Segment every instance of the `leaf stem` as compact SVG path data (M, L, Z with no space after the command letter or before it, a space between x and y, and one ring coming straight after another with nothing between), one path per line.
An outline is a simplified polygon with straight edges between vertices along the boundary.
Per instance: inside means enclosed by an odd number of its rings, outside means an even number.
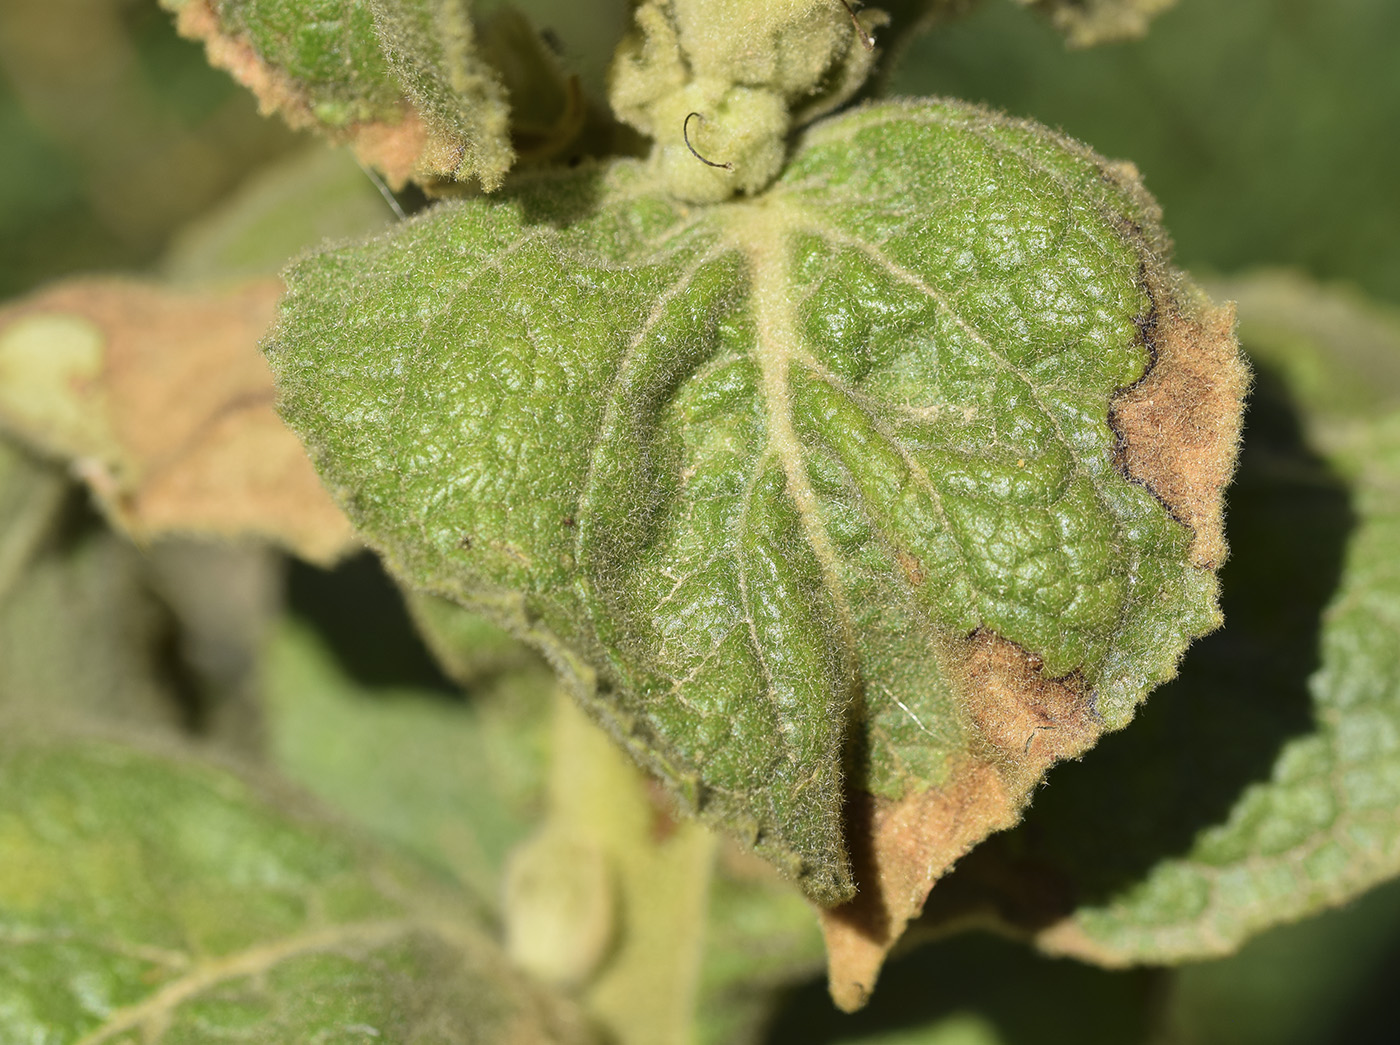
M706 908L716 845L713 834L694 820L675 820L658 801L660 793L614 743L561 691L557 703L550 817L597 844L607 859L616 891L616 945L584 993L584 1004L620 1045L682 1045L694 1039L693 1027L705 933Z

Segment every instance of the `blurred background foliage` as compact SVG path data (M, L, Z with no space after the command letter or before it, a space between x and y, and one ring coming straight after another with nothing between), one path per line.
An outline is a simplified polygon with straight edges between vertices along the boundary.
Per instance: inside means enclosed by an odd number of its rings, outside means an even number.
M1182 264L1205 276L1282 266L1400 303L1400 62L1400 6L1388 0L1180 0L1142 41L1071 52L1048 25L1005 0L987 0L968 16L911 42L887 80L890 93L956 95L1046 122L1138 166L1165 209ZM514 668L525 703L502 704L499 681L476 687L466 703L421 645L398 595L370 558L360 557L330 573L297 564L284 580L287 608L271 625L262 705L244 709L242 675L212 697L178 674L169 649L145 668L112 667L116 653L33 627L43 613L0 621L0 675L58 665L64 673L32 691L102 694L105 687L73 679L109 679L105 714L175 718L262 755L350 819L460 876L472 891L488 895L505 854L538 814L547 680L535 665ZM1020 944L969 933L915 946L891 964L869 1009L849 1018L831 1008L819 973L820 949L800 904L757 900L738 859L716 884L700 1017L703 1041L722 1043L759 1032L764 1042L950 1045L954 1043L1300 1043L1393 1041L1387 1009L1400 969L1400 883L1375 890L1347 908L1259 936L1233 957L1176 968L1113 972L1041 957ZM0 300L72 272L151 270L188 252L190 224L306 141L256 113L254 100L180 38L154 0L5 0L0 6ZM137 600L146 608L125 626L174 643L178 554L138 560L81 508L67 507L68 526L27 582L60 614L95 620ZM607 48L626 20L622 1L534 0L523 5L554 37L598 95ZM461 745L479 753L475 760L407 756L415 735L433 750ZM379 221L371 191L347 186L364 227ZM347 727L330 741L317 724L334 714ZM403 739L396 758L379 758L385 735ZM14 461L40 484L55 485L32 462ZM226 727L196 714L204 706L223 708ZM478 834L463 831L453 812L464 807ZM772 1018L764 1016L773 987L782 999Z
M1164 208L1180 263L1200 276L1260 266L1296 266L1321 280L1347 280L1382 298L1400 301L1400 214L1394 173L1400 160L1400 7L1385 0L1181 0L1157 18L1144 40L1070 52L1047 23L994 0L912 43L889 83L893 93L952 94L1040 120L1088 143L1106 156L1133 161Z

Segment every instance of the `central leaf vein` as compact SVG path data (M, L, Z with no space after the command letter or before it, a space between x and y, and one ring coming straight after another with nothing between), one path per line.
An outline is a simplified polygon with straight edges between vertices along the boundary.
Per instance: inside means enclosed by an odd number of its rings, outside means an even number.
M755 320L754 358L760 373L760 390L768 423L768 447L783 469L788 497L795 508L807 540L816 557L826 588L830 593L843 631L843 664L848 682L856 679L854 620L839 573L837 553L822 521L804 461L802 447L794 426L790 388L790 368L795 356L802 353L797 322L790 297L791 277L788 260L790 242L777 221L778 235L768 223L756 221L739 235L752 279Z

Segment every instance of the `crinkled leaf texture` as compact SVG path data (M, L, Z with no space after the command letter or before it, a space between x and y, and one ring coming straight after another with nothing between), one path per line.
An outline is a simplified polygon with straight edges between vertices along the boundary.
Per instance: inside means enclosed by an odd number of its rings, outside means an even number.
M1236 554L1222 574L1227 627L1192 651L1178 680L1156 697L1138 724L1062 775L1022 826L960 867L926 916L941 921L991 906L1003 921L1034 932L1043 948L1113 965L1198 959L1232 952L1254 934L1348 900L1400 871L1400 500L1400 316L1295 277L1275 274L1228 281L1218 291L1239 301L1243 340L1260 373L1230 507Z
M771 190L748 201L688 207L653 189L648 165L632 161L526 178L500 201L445 204L373 241L316 254L291 268L279 326L268 345L285 413L357 526L409 583L484 609L545 652L586 708L694 810L739 832L827 906L852 897L851 850L868 898L893 890L904 919L952 858L1014 818L1045 767L1126 722L1149 687L1169 676L1188 639L1214 626L1220 491L1229 474L1243 381L1228 322L1168 269L1152 203L1126 172L1042 128L955 103L920 101L869 106L812 128ZM1110 423L1118 392L1142 380L1155 355L1156 394ZM1183 399L1219 408L1182 428ZM1184 466L1169 451L1181 439L1204 440ZM847 850L846 790L874 797L854 803ZM888 870L902 858L910 879L890 886ZM892 854L878 840L897 836L912 851Z
M407 862L372 851L302 814L281 811L257 788L225 771L96 740L24 740L11 734L0 745L0 1038L7 1042L341 1041L374 1039L467 1042L572 1042L586 1040L577 1015L512 972L476 921L476 915Z

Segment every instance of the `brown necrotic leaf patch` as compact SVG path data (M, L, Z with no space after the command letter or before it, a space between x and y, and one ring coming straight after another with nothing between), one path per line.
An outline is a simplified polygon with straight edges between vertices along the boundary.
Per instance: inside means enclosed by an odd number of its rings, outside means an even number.
M44 453L69 458L113 523L141 542L171 534L260 538L276 542L312 561L330 563L356 545L352 527L321 485L298 439L275 414L273 380L257 344L274 317L281 283L269 279L218 293L183 292L134 281L83 279L60 284L0 311L0 424Z
M1109 419L1119 437L1117 466L1127 477L1146 486L1193 535L1191 561L1200 568L1217 569L1227 556L1223 520L1224 494L1235 469L1242 422L1242 405L1250 383L1250 373L1239 352L1235 334L1235 310L1232 304L1217 307L1204 300L1180 305L1148 280L1156 306L1143 325L1144 337L1153 355L1153 364L1143 379L1122 393L1113 403Z
M1039 658L993 633L981 630L969 638L957 654L955 669L965 710L977 739L968 755L956 762L946 785L889 799L856 792L847 806L847 831L859 894L844 905L820 913L828 953L829 985L834 1002L845 1011L855 1011L867 1002L883 961L910 921L919 914L934 884L979 841L1016 823L1037 784L1052 762L1079 755L1095 743L1102 729L1080 678L1046 679Z

